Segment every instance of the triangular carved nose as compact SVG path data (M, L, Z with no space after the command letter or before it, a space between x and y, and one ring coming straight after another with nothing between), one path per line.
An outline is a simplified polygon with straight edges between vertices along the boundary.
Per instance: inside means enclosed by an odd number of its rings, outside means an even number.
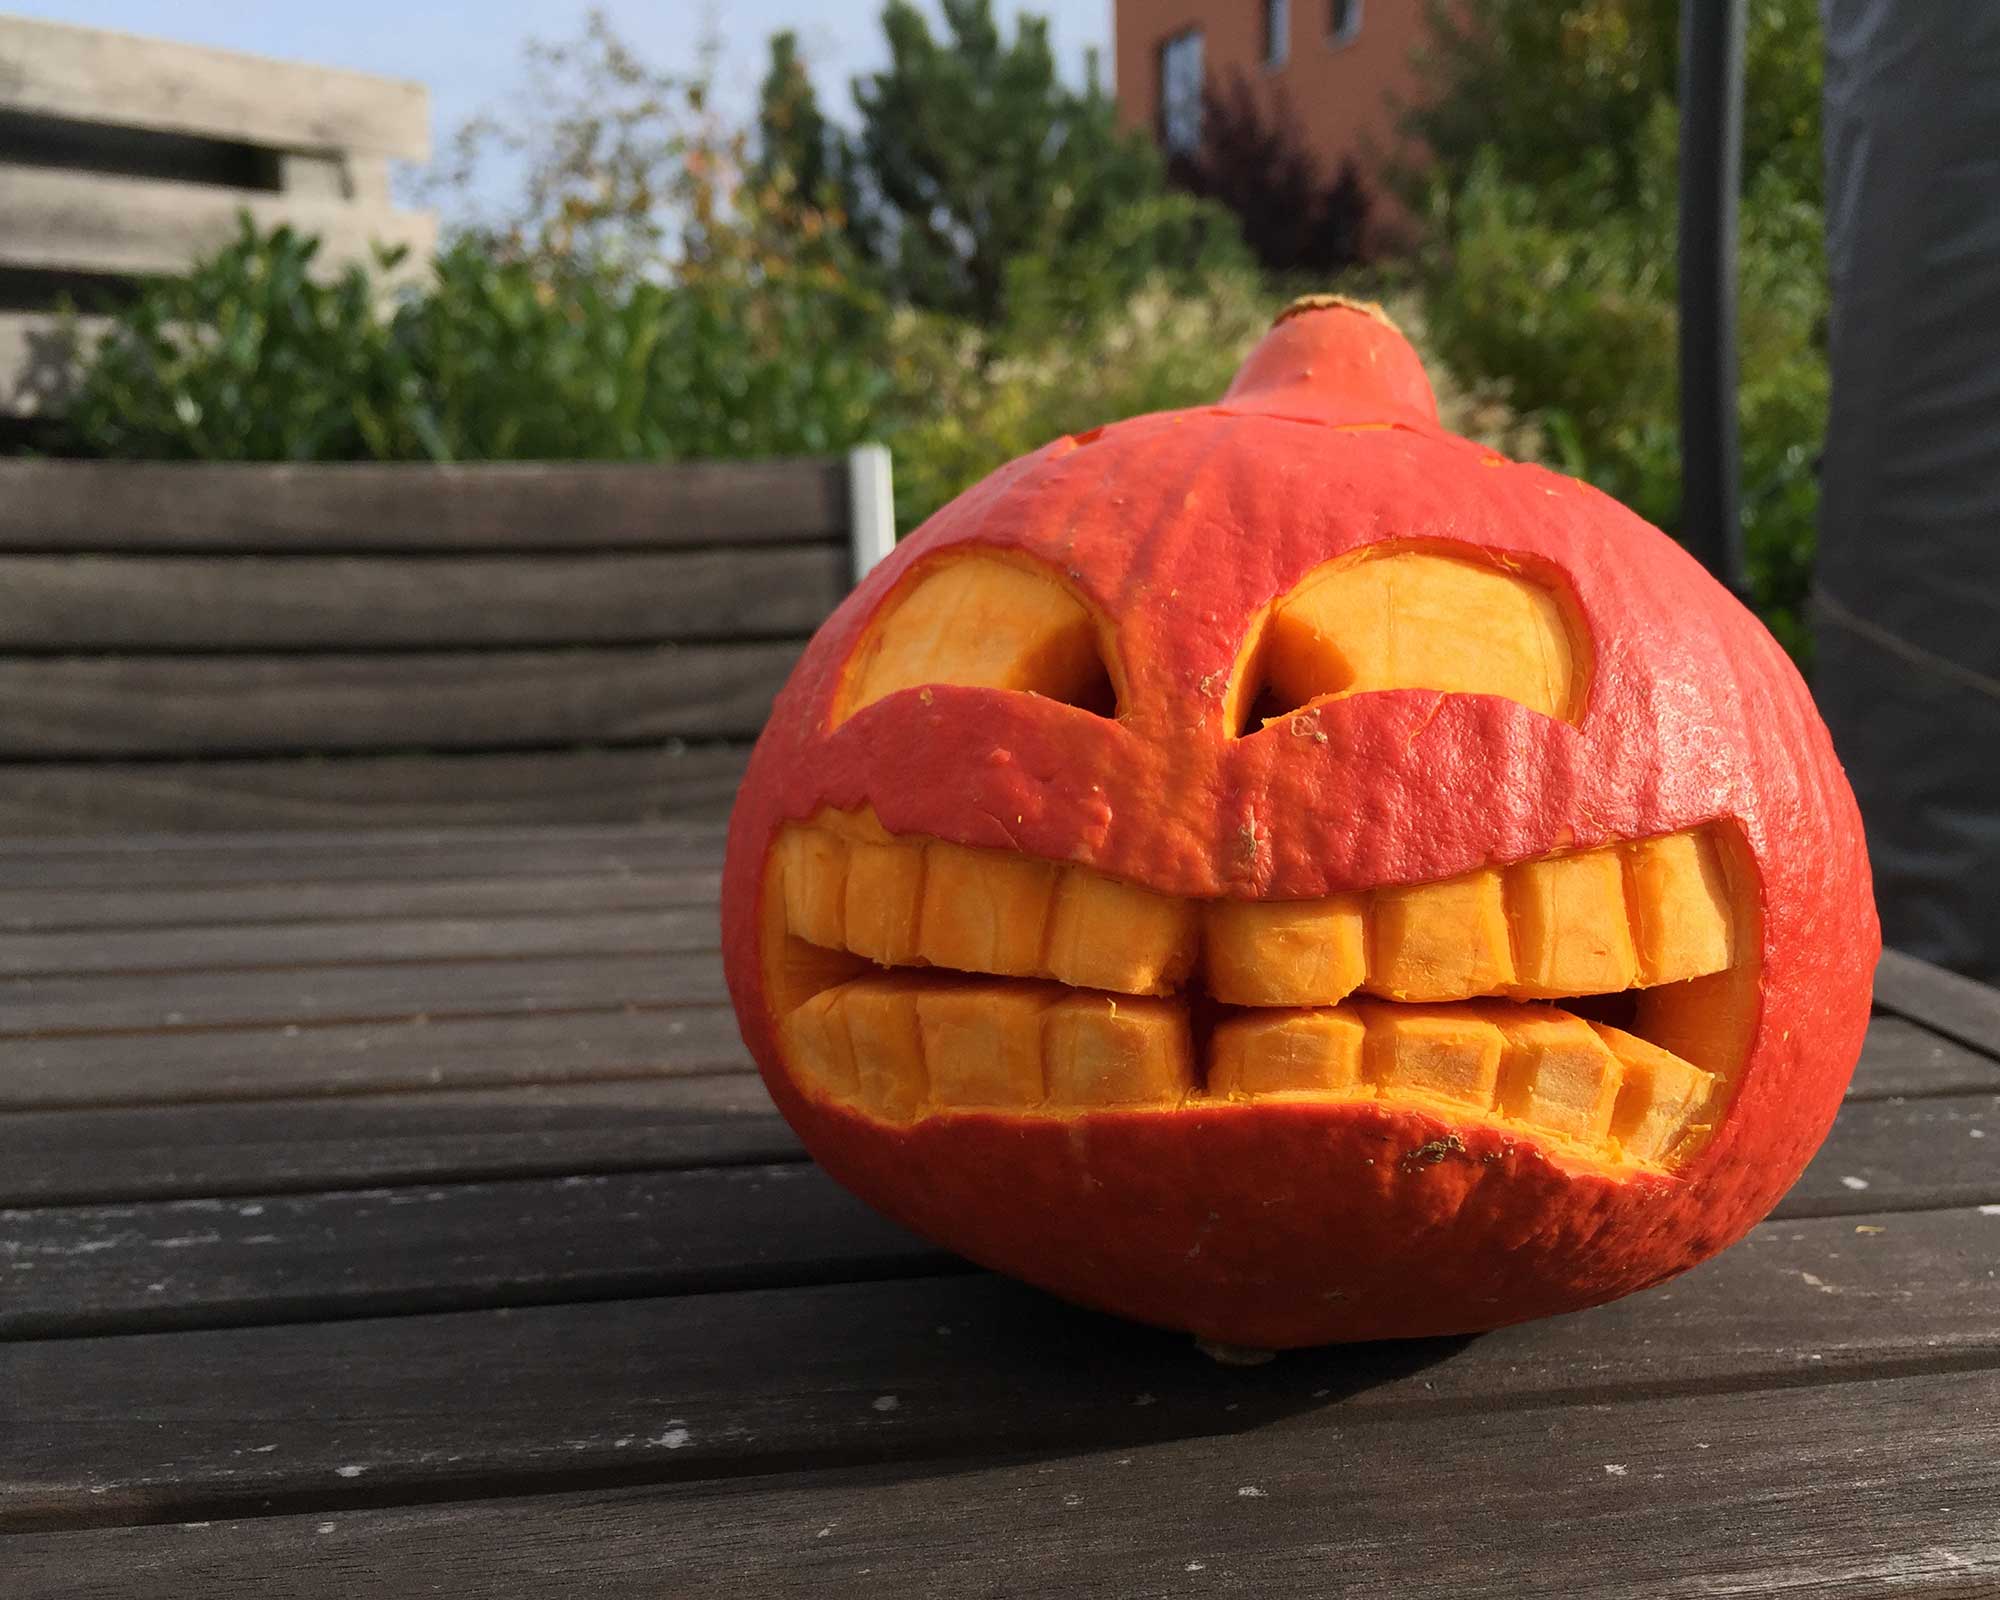
M1376 304L1334 295L1315 295L1293 301L1248 356L1222 399L1225 406L1347 423L1371 421L1438 423L1436 400L1415 349Z

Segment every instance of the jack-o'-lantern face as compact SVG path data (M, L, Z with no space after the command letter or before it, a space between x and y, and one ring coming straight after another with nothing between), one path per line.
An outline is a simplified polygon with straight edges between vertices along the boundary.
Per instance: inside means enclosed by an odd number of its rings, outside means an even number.
M1864 1027L1877 937L1854 807L1802 686L1767 634L1668 541L1589 489L1442 434L1414 355L1386 323L1341 303L1316 303L1279 323L1218 407L1130 421L1049 446L970 491L904 544L823 629L778 704L737 803L725 890L727 961L744 1032L781 1107L833 1173L897 1219L977 1259L1092 1304L1237 1343L1268 1345L1469 1330L1603 1300L1666 1276L1735 1238L1784 1191L1826 1129Z

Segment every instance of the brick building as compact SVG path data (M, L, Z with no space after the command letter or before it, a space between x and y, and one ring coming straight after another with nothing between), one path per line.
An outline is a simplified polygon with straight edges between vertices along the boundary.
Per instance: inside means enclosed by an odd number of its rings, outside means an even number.
M1394 102L1415 92L1411 56L1423 33L1425 0L1115 0L1115 67L1120 114L1127 125L1151 130L1169 153L1190 151L1199 142L1202 88L1223 86L1237 73L1287 107L1306 143L1330 175L1350 155L1379 195L1374 172L1397 143Z

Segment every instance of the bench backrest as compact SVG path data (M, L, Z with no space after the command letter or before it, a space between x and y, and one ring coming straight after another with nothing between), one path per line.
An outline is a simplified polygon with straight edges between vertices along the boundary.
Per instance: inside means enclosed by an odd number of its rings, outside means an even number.
M772 698L811 632L893 539L887 452L871 445L842 458L681 465L303 466L0 461L0 833L610 820L722 814Z
M419 84L18 17L0 16L0 391L0 426L60 409L74 374L69 328L56 313L65 298L86 310L141 275L175 272L235 236L241 211L267 229L286 222L322 241L316 268L330 273L369 256L372 243L409 246L410 271L420 270L435 245L435 219L390 205L389 162L425 160L429 150L427 94ZM79 330L91 337L98 319L85 316Z

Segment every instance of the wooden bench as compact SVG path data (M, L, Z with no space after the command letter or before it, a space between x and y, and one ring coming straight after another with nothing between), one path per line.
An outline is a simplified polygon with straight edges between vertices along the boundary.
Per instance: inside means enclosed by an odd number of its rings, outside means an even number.
M190 465L0 461L0 833L608 821L723 814L748 748L806 638L893 540L887 450L869 445L844 458L661 466Z
M435 219L390 205L390 162L428 159L427 92L418 84L17 17L0 16L0 388L0 420L18 427L61 407L73 377L71 330L57 313L65 298L87 312L120 298L138 276L173 272L234 236L243 211L265 229L285 222L322 240L317 266L329 272L368 258L374 243L409 246L411 270L420 270L435 242ZM85 316L77 328L89 337L99 320Z

